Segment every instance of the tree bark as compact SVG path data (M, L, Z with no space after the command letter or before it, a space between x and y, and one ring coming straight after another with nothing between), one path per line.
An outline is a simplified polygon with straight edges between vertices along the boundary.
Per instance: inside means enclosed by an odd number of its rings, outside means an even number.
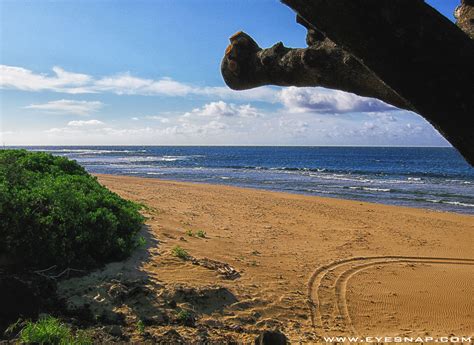
M303 87L308 86L318 86L355 93L361 96L377 98L396 107L411 110L411 106L407 103L388 87L373 73L356 59L327 39L308 48L300 49L285 48L281 42L268 49L261 49L251 37L243 32L239 32L230 38L231 43L222 62L221 71L228 86L236 90L249 89L264 85L293 86Z
M429 121L466 159L470 164L474 165L474 94L474 44L469 36L432 8L420 0L282 0L298 14L298 21L308 28L307 41L310 47L303 49L288 49L280 43L268 49L262 49L245 33L234 35L224 57L221 68L226 83L233 89L245 89L268 84L287 86L320 86L348 91L363 96L374 97L401 108L415 111ZM460 26L469 34L472 22L469 18L472 0L464 0L462 5L456 12Z
M470 36L471 39L474 39L474 0L462 0L461 5L457 7L455 11L456 23L457 26Z

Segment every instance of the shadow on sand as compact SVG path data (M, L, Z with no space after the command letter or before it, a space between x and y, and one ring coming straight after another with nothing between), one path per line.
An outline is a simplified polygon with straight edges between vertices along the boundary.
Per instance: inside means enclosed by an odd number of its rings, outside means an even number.
M58 283L58 295L64 303L67 313L79 320L87 327L119 325L121 328L136 329L142 324L148 326L159 326L173 324L192 325L199 316L210 315L215 312L221 312L225 307L237 302L237 298L226 288L215 286L203 288L195 288L182 285L167 285L150 276L144 267L154 256L160 255L159 242L152 232L149 226L144 226L140 234L146 240L146 244L135 251L131 257L125 261L111 263L100 269L85 276L64 280ZM115 336L122 337L122 331L118 332L115 326Z

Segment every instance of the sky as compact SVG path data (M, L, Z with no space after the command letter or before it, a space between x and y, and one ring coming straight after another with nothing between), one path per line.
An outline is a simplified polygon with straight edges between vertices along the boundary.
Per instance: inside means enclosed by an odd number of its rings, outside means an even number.
M295 22L295 14L277 0L82 0L58 1L36 0L0 0L0 144L9 145L302 145L445 146L450 145L425 120L416 114L389 106L377 100L364 98L348 93L320 88L284 88L268 86L246 91L234 91L227 88L220 74L220 63L230 35L241 30L247 32L264 48L281 41L288 47L304 47L306 30ZM429 0L429 4L451 19L458 0Z

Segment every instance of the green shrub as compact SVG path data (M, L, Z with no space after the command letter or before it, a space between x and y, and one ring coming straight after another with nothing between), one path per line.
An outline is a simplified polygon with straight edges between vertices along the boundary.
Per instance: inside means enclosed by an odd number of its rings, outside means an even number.
M191 315L188 310L181 309L177 314L177 320L183 322L187 321L190 317L191 319Z
M193 237L194 235L192 230L188 230L185 232L187 236Z
M145 248L147 244L147 241L145 237L143 236L141 236L137 238L136 243L136 247L139 248Z
M49 316L42 317L36 322L27 321L25 326L21 331L19 335L19 339L21 343L32 344L57 344L64 345L68 344L77 345L84 345L93 343L89 336L84 332L78 332L74 335L69 327L53 317Z
M196 234L197 237L204 238L206 237L206 232L202 230L198 230Z
M173 247L171 251L172 255L174 256L185 260L189 258L189 254L186 250L181 247L177 245L178 246Z
M98 183L97 179L89 174L77 163L62 157L57 157L44 153L21 150L0 150L0 252L4 252L15 261L37 267L44 267L48 265L90 267L105 262L122 259L129 255L136 245L136 236L143 222L143 218L139 212L140 206L130 201L125 200Z
M145 325L143 321L142 320L138 320L137 324L136 327L137 325L137 330L140 334L144 334L145 332Z

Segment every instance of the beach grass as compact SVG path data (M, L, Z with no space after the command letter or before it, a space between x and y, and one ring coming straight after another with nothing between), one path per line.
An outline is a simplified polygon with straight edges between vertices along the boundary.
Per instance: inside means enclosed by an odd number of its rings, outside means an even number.
M181 247L177 245L178 246L173 247L172 252L171 250L172 255L181 259L185 260L189 258L190 256L188 252L184 249Z
M37 322L27 321L23 329L21 330L19 339L21 343L30 344L56 344L67 345L65 344L80 345L93 344L93 342L86 332L79 331L74 334L69 326L66 325L56 318L48 315L41 318Z

